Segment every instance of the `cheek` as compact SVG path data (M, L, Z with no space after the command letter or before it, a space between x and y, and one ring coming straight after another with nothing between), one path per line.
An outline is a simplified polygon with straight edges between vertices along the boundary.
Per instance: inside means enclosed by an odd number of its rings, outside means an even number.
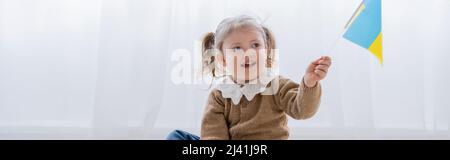
M217 54L215 58L215 60L218 65L225 66L225 62L224 64L225 60L223 54Z
M267 50L260 50L262 51L258 51L257 54L258 63L264 66L265 66L266 62L267 64L268 55L266 51Z

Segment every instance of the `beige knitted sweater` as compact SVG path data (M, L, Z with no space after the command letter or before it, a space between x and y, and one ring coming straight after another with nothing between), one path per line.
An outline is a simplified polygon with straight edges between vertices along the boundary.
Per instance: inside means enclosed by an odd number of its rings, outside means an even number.
M286 114L295 119L306 119L312 117L318 109L320 103L321 91L321 87L319 82L315 87L310 88L305 85L303 81L299 84L286 78L279 76L269 83L268 88L274 91L274 94L268 95L257 94L250 102L243 96L238 105L234 105L230 98L223 98L220 90L214 89L209 96L202 121L201 130L201 140L226 140L263 139L288 139L289 135L287 124L287 119ZM278 80L276 84L274 80Z

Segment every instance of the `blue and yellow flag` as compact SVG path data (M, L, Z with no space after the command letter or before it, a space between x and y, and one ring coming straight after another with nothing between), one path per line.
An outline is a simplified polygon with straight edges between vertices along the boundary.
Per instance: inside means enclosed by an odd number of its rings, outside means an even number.
M379 61L382 65L383 60L382 53L382 28L381 5L381 0L363 0L363 1L353 15L347 24L346 27L347 30L343 36L346 39L360 46L369 50Z

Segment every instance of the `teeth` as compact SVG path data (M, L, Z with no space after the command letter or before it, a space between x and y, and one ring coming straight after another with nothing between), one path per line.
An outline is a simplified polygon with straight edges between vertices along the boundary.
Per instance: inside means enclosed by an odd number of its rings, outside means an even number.
M256 65L256 62L252 63L247 63L240 65L243 67L250 67Z

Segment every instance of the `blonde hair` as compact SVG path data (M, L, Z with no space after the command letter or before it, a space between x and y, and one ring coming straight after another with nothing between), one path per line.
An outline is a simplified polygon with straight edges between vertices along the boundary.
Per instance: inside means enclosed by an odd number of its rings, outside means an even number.
M214 51L222 51L222 47L224 39L232 32L237 29L241 29L247 27L252 27L259 31L262 35L264 39L267 52L267 58L266 67L270 68L272 66L274 54L274 50L276 46L274 37L271 31L265 26L259 23L257 19L246 15L239 15L241 16L232 17L224 19L217 27L216 32L210 32L205 35L202 40L202 69L204 74L212 74L213 78L218 76L215 74L215 60L216 60Z

